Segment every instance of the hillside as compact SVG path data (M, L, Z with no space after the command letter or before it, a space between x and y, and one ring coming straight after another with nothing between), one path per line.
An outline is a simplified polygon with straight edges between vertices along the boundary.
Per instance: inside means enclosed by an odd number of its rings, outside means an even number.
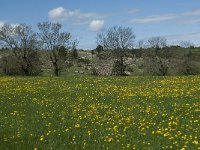
M97 52L96 53L92 53L92 51L86 50L88 51L80 50L82 51L78 51L78 56L79 54L80 61L75 60L71 62L73 63L69 66L71 67L66 67L62 72L63 77L64 76L79 75L91 75L93 70L91 69L94 67L101 68L99 69L109 68L109 69L113 67L113 64L115 61L117 59L108 52L104 52L99 56ZM131 75L143 75L145 62L143 55L148 51L151 53L149 49L142 49L138 50L131 50L126 58L126 62L128 67L128 72L131 72ZM192 63L195 64L196 69L200 72L200 48L187 49L183 48L170 48L166 51L169 51L170 55L170 59L177 61L182 60L183 56L184 57L190 50L192 54L191 59ZM40 59L42 66L43 73L42 74L43 76L47 76L52 75L52 66L51 61L50 61L48 52L43 51L39 51ZM12 54L12 52L8 50L0 50L0 63L1 61L2 63L2 58L7 55ZM0 71L1 75L3 74L2 69L0 67ZM172 75L173 75L173 68L170 70Z

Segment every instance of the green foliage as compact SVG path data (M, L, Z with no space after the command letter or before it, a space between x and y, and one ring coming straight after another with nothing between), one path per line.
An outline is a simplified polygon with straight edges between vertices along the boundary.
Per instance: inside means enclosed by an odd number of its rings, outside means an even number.
M106 60L110 58L113 58L112 53L109 51L103 51L95 55L101 60Z
M95 50L95 52L96 50L98 54L102 52L103 50L103 46L99 45L98 45Z
M32 51L28 56L27 58L28 62L26 60L17 58L15 55L9 55L2 58L2 69L5 75L23 75L34 76L41 75L42 72L41 63L39 59L38 53L36 51Z
M87 58L79 58L78 61L78 63L89 64L90 64L91 61Z
M74 59L78 59L79 57L78 52L76 48L74 48L73 50L72 48L71 54L71 58Z
M40 71L37 69L39 68L34 66L39 65L39 57L36 50L39 46L38 42L37 35L32 29L32 27L25 24L20 24L16 26L12 26L8 24L4 24L0 29L0 42L2 42L3 46L9 47L12 52L13 56L10 57L14 58L14 62L9 62L12 61L10 58L5 58L4 61L4 67L3 69L6 74L19 74L29 76L34 75L38 75ZM17 67L15 68L11 67L14 66L11 64L16 63ZM20 70L18 66L20 66Z
M186 55L185 53L183 58L179 63L177 69L179 74L188 75L192 75L199 74L200 72L200 66L196 63L198 62L194 61L195 57L193 56L195 56L190 49L189 51Z
M57 49L58 53L59 59L66 60L68 59L69 51L68 50L65 46L61 46Z
M10 56L6 56L2 58L1 65L3 71L5 75L22 75L21 67L19 62L18 61L18 60L15 56L11 55Z
M66 47L74 47L74 42L71 42L71 34L67 32L61 32L62 26L60 23L42 22L43 23L38 23L38 28L40 32L38 35L44 49L48 50L49 54L50 60L52 64L54 75L59 76L62 70L63 66L63 59L65 56L66 55L62 56L63 52L65 55L65 51L64 53Z
M112 75L121 76L125 75L125 73L124 72L126 67L125 64L122 64L123 61L119 60L116 60L114 63L112 71Z

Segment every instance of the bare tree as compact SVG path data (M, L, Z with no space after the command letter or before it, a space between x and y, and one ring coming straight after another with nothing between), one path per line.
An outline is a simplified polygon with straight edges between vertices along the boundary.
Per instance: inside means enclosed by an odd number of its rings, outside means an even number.
M97 35L97 44L103 46L104 50L111 50L114 55L117 59L117 61L116 61L118 65L117 65L120 71L119 71L118 75L124 75L125 68L124 59L126 55L127 50L133 47L135 36L131 28L127 27L115 26L113 27L111 27Z
M38 27L40 31L39 36L42 43L45 49L47 49L49 52L50 59L52 63L54 71L55 76L59 76L62 69L62 65L63 63L61 58L64 58L59 56L59 51L60 47L65 47L69 49L72 48L73 45L71 39L71 34L66 32L61 32L62 25L60 23L56 23L45 22L41 23L38 23Z
M167 46L167 42L166 38L162 37L158 37L160 36L156 37L153 37L149 39L148 40L149 45L152 49L153 48L159 49Z
M146 47L145 45L145 41L143 40L139 40L137 44L137 47L140 49L142 49Z
M32 27L25 24L21 24L16 26L12 26L8 24L4 24L4 26L0 28L0 40L3 44L5 47L9 47L12 51L17 60L21 67L21 71L26 75L33 75L33 69L37 67L39 63L39 59L38 54L36 51L36 50L38 47L37 35L33 32Z
M151 49L148 50L148 53L146 50L145 56L144 54L146 65L146 69L147 73L149 73L155 75L160 75L164 76L167 75L169 67L170 67L170 59L171 53L167 47L166 49L167 41L165 38L161 37L153 37L148 40L149 46Z
M194 47L194 44L189 41L180 41L180 46L184 48L187 48Z

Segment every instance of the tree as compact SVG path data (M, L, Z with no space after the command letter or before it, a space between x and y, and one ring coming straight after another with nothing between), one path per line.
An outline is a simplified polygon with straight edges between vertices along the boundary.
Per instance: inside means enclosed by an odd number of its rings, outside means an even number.
M180 46L183 48L194 48L194 44L189 41L180 41Z
M164 38L160 37L153 37L148 40L149 46L152 48L147 50L144 55L145 56L146 64L146 69L147 73L149 73L155 75L160 75L164 76L167 75L170 64L170 58L171 54L168 48L166 48L167 42L168 41Z
M103 50L103 46L99 45L98 45L95 50L96 50L98 54L102 52Z
M138 43L137 47L141 50L141 49L145 48L145 41L143 40L139 40Z
M133 47L133 43L135 38L135 36L131 28L127 27L116 26L112 27L111 27L106 30L105 30L97 35L97 44L103 46L103 49L107 50L111 50L113 55L117 58L117 59L116 63L118 64L113 66L119 66L119 61L121 67L119 67L118 75L125 75L124 70L125 72L125 66L124 59L126 55L127 50ZM115 68L114 70L116 70Z
M38 23L38 28L40 32L39 34L40 40L46 50L48 50L50 59L52 63L53 67L54 73L56 76L59 76L61 72L63 63L63 56L62 58L59 54L59 51L60 47L64 47L68 49L71 49L72 47L71 34L66 32L61 32L62 25L60 23L56 23L44 22L42 23Z
M7 24L4 24L4 26L0 28L0 40L3 44L5 47L9 47L12 51L15 58L12 60L17 60L17 62L14 62L20 65L20 71L22 75L27 75L27 76L31 75L35 75L41 73L41 69L39 69L40 63L38 54L36 50L37 50L38 46L38 42L36 33L33 32L32 27L25 24L21 24L16 26L12 26ZM7 62L11 60L9 59L7 59ZM5 68L4 68L4 69L8 70Z
M156 37L153 37L148 40L149 45L151 48L160 49L167 46L167 44L166 40L167 42L166 38L162 37L158 37L160 36Z
M177 71L178 69L178 73L186 75L194 75L199 73L199 66L197 62L195 60L195 56L194 51L193 53L190 49L186 54L184 54L183 58L179 60L177 61L179 61Z
M78 59L79 55L78 56L78 52L76 48L78 43L77 41L73 41L72 44L72 48L71 55L72 59Z

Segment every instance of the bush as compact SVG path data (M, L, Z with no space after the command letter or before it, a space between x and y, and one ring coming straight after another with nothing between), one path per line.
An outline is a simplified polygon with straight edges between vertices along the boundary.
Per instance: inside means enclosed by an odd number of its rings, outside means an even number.
M93 66L91 72L92 70L92 75L98 76L99 74L96 68L94 67Z
M79 58L78 61L78 63L90 64L90 60L86 58Z
M2 66L1 66L4 73L4 74L9 75L27 75L34 76L41 75L42 71L41 65L39 59L37 52L33 52L33 53L29 55L28 62L22 59L18 59L16 56L12 55L4 56L2 59ZM28 71L28 75L27 72L24 71Z
M22 75L20 63L17 61L16 57L15 57L11 55L10 56L6 56L2 58L2 63L1 65L3 66L1 66L4 73L4 74L9 75Z
M116 60L114 63L112 71L112 75L122 76L127 74L124 73L126 66L123 64L122 64L120 60Z
M110 58L111 56L112 58L112 54L111 53L107 51L108 52L105 51L103 51L99 53L96 55L100 60L106 60Z

